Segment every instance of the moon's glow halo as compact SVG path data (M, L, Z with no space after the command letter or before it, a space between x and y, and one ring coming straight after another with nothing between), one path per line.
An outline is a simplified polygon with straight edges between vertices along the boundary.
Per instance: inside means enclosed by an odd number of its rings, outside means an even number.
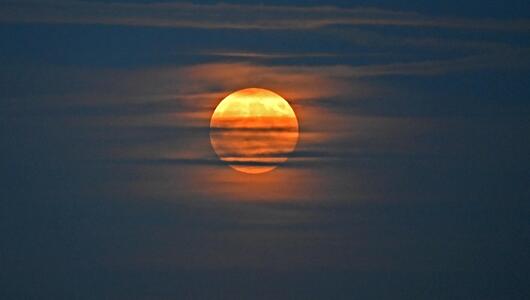
M213 148L221 160L225 161L235 170L250 174L264 173L273 170L279 164L287 160L287 155L295 149L298 140L299 132L298 120L294 111L287 101L277 94L269 90L258 88L247 88L232 93L223 99L217 106L210 120L210 139Z

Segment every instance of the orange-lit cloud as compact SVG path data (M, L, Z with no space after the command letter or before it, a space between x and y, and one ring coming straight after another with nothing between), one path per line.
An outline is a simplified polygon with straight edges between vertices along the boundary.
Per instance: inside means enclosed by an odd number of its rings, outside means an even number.
M46 84L49 77L62 81L73 90L50 95L49 103L42 102L48 114L67 117L70 123L89 127L90 133L107 142L105 149L101 149L101 154L92 159L109 158L116 162L164 165L174 167L191 166L217 174L228 167L218 160L210 144L209 135L209 119L219 101L235 90L250 87L264 87L277 92L292 104L300 122L300 136L296 150L282 168L292 170L303 177L314 167L347 160L356 161L368 152L387 151L401 156L411 151L426 151L412 137L430 124L422 119L391 118L371 114L362 109L375 98L386 98L389 88L369 79L387 76L427 76L489 68L507 68L524 66L525 51L504 52L458 59L359 65L266 65L249 62L219 62L173 67L158 67L131 69L79 69L72 71L65 67L48 67L43 71L31 73L40 74ZM20 111L13 115L22 116L30 114L39 115L38 105L32 105L36 112ZM212 194L218 193L221 186L213 183ZM260 155L275 156L274 150ZM400 97L397 91L390 96Z

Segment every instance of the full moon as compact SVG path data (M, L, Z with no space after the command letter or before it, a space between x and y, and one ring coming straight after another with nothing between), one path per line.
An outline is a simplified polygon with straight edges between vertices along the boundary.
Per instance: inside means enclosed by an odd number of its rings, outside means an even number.
M272 170L287 159L289 154L295 149L298 140L299 132L298 121L294 111L287 101L279 95L269 90L258 88L247 88L232 93L223 99L217 106L211 118L210 125L210 138L213 149L221 160L225 161L235 170L250 174L264 173Z

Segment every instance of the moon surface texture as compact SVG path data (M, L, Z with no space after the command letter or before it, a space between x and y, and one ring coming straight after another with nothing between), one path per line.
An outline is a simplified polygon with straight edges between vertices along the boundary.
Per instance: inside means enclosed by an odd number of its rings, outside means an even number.
M215 109L210 122L210 139L213 148L221 160L225 161L235 170L250 174L264 173L272 170L288 159L288 154L295 150L299 135L299 129L297 117L288 102L279 95L269 90L258 88L247 88L232 93L222 100Z

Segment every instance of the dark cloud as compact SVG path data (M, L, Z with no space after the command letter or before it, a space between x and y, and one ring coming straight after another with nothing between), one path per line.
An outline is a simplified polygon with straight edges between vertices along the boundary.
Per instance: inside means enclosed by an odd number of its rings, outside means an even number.
M441 298L522 299L527 297L529 189L528 184L528 123L529 105L527 21L509 20L481 5L483 20L389 10L327 6L204 4L40 1L3 1L0 12L2 45L0 49L0 114L2 189L0 200L0 298L222 299L244 298L283 299L380 299ZM270 88L289 100L298 116L300 131L299 143L287 161L270 173L251 176L235 171L217 157L210 144L210 116L217 103L231 91L251 86ZM417 2L393 2L385 7L414 6ZM276 157L279 153L265 151L262 156ZM475 15L469 10L455 15Z
M82 1L8 1L3 4L4 8L0 17L5 22L27 22L50 23L85 24L96 24L138 26L182 27L248 29L308 29L336 25L400 26L411 27L431 27L479 30L503 30L528 31L530 27L527 20L479 20L425 16L417 13L386 10L375 8L349 8L330 6L310 6L300 7L292 6L246 5L225 4L205 5L189 3L166 3L128 4L116 2L104 3L105 2L93 3Z

